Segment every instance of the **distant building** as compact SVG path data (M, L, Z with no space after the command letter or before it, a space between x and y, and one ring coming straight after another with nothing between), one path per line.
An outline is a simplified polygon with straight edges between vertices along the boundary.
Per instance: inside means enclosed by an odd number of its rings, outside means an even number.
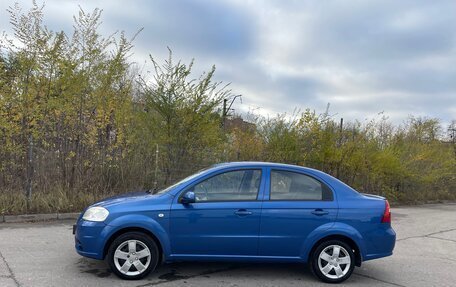
M236 116L236 117L225 119L225 123L224 123L226 131L231 131L235 129L239 129L242 131L253 131L256 129L256 125L253 123L248 122L243 119L239 116Z

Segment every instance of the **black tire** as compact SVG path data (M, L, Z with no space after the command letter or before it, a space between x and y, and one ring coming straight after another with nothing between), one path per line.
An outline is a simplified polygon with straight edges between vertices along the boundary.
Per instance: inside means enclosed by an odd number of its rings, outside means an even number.
M111 244L108 250L107 257L108 263L112 271L120 278L130 280L137 280L143 278L151 272L154 271L158 264L159 260L159 253L157 245L151 237L141 232L127 232L117 237ZM143 245L147 246L150 256L150 262L147 257L139 259L134 257L134 253L130 253L128 241L134 242L138 253L143 250L147 250ZM125 247L126 243L127 250L122 252L130 254L127 256L133 260L127 260L119 259L114 257L116 250L123 245L121 252ZM123 264L128 263L127 261L132 262L126 271L129 273L136 273L141 272L138 274L127 274L121 272L116 265L116 261L119 267L123 261ZM135 267L138 260L146 268L141 271Z
M342 241L338 240L330 240L324 242L320 244L316 247L311 255L310 259L310 267L313 274L319 279L324 282L329 283L340 283L344 281L350 277L354 269L355 265L355 257L354 253L352 249L349 245ZM349 265L340 263L334 261L330 262L319 258L321 253L326 249L325 253L331 249L334 253L334 249L330 246L339 246L342 253L348 253L345 255L350 257L350 261ZM321 269L320 266L325 267L328 263L330 270L326 276ZM340 268L340 270L345 271L345 274L341 275L341 277L335 278L333 277L337 277L336 268Z

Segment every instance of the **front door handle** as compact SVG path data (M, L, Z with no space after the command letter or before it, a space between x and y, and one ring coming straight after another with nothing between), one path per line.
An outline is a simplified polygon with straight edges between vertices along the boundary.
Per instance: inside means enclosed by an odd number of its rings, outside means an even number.
M319 216L326 215L330 213L327 211L322 210L324 209L315 209L315 210L311 212L313 214Z
M252 212L245 209L240 209L236 211L233 213L239 216L244 216L251 215L252 213Z

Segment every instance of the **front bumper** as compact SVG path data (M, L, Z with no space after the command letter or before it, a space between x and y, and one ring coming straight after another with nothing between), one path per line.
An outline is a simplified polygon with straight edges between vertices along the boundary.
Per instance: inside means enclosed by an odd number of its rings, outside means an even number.
M106 235L108 232L109 226L102 222L96 222L86 221L81 219L73 227L73 233L75 236L75 248L78 254L87 257L97 259L103 259L104 255L104 246L106 239Z

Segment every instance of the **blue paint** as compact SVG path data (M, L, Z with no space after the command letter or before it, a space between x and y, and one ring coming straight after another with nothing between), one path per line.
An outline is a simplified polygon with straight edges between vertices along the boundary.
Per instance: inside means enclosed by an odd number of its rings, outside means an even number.
M98 202L93 205L105 207L109 212L108 218L103 222L91 222L78 218L75 239L77 252L83 256L99 259L104 259L107 244L112 237L127 228L142 229L154 235L161 246L165 261L170 262L175 260L261 262L307 262L312 249L318 241L328 236L341 235L349 238L358 246L362 262L391 255L394 248L396 235L390 223L381 223L385 205L385 199L378 196L370 196L359 193L340 181L318 170L291 165L255 162L236 162L216 165L184 180L157 194L138 192L115 197ZM261 180L254 182L258 192L252 200L214 201L205 202L200 200L194 203L181 204L180 199L183 194L208 179L225 173L240 170L261 170ZM298 173L314 178L331 193L331 200L271 200L271 172L276 170ZM279 189L283 182L278 182Z

